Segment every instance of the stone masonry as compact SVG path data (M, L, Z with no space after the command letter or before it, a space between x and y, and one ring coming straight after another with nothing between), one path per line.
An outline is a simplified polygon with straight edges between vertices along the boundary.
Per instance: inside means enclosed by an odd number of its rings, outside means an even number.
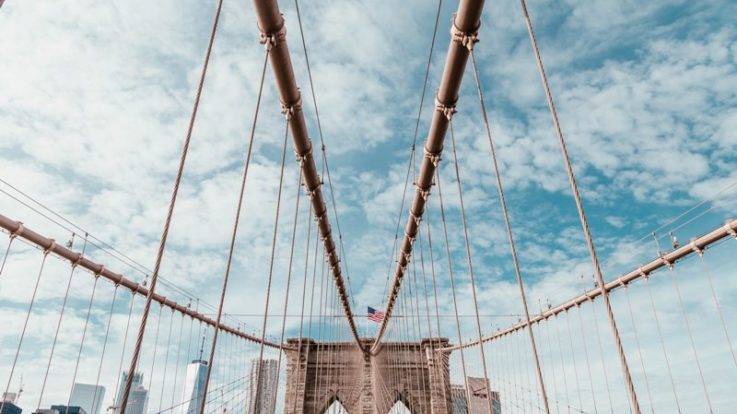
M451 414L451 399L448 366L448 354L433 351L448 344L448 340L444 338L427 338L419 342L391 342L383 344L374 356L367 352L373 343L373 339L362 339L363 351L353 342L319 343L307 338L288 340L289 345L297 349L287 351L287 381L284 414L321 414L337 400L351 414L386 414L397 401L401 401L414 414Z

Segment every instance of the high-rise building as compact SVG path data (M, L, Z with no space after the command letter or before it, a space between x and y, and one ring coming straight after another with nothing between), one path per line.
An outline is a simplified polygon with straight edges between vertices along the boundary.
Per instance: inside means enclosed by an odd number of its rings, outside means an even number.
M77 406L54 405L53 404L49 410L44 410L51 414L55 413L64 414L89 414L83 407ZM40 410L36 413L42 414Z
M21 389L18 393L12 392L4 392L0 401L0 414L21 414L22 410L17 404L19 398L21 393L23 392L22 386L21 384Z
M0 414L21 414L23 410L14 403L9 401L2 401L4 402L0 402Z
M105 387L88 384L78 383L74 383L70 400L69 406L81 407L88 414L100 414L100 408L103 402L105 391Z
M259 359L252 359L250 367L249 380L249 405L248 414L273 414L275 411L276 392L278 387L277 380L278 369L277 368L278 361L274 359L261 360L259 365ZM255 397L258 393L258 399Z
M201 403L201 400L204 387L205 378L208 367L208 362L200 359L194 360L188 365L183 390L181 404L182 409L181 413L186 414L198 414Z
M467 377L467 383L470 390L470 402L468 399L465 386L459 385L451 385L451 393L452 411L454 414L459 413L477 414L488 413L489 383L483 378ZM499 393L495 391L491 391L491 399L493 414L502 414Z
M143 384L143 374L138 372L133 375L133 379L125 413L126 414L147 414L148 392ZM122 401L125 390L125 386L128 378L128 373L124 371L118 390L118 394L114 403L114 414L121 414L120 405Z

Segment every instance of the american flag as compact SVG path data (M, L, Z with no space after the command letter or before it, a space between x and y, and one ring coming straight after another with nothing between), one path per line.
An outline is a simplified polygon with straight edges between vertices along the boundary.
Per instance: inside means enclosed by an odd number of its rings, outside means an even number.
M384 313L371 307L368 307L367 310L368 315L367 316L369 320L379 323L383 321L384 317Z

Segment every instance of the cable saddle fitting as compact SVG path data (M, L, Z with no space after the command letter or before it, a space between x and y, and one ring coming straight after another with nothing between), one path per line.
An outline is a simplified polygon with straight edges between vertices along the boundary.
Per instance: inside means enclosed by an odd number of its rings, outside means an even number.
M446 117L449 122L452 121L453 114L457 112L455 104L449 105L440 102L436 96L435 101L436 110L440 111Z
M433 153L427 150L427 148L423 147L424 157L429 159L434 166L437 167L439 162L441 159L441 154L440 152L436 153Z
M285 21L282 16L282 21L280 26L276 32L270 33L266 33L259 27L258 27L260 34L260 43L264 45L266 50L269 51L280 43L286 39L286 30Z
M479 42L478 34L478 30L480 26L480 21L477 26L474 28L472 32L463 32L457 27L455 23L455 19L456 15L454 14L452 21L452 26L451 31L452 40L459 43L470 51L472 51L475 44Z

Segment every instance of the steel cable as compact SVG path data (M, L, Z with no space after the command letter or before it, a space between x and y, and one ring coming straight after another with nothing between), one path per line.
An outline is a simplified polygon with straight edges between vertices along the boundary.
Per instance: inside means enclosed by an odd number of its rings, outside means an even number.
M131 360L128 377L126 383L120 412L124 413L127 406L129 396L141 349L150 308L155 290L171 222L188 152L192 134L211 54L221 12L223 0L218 0L218 3L202 70L197 89L194 105L191 113L187 132L180 159L177 173L160 242L152 275L151 282L145 304L136 342Z

